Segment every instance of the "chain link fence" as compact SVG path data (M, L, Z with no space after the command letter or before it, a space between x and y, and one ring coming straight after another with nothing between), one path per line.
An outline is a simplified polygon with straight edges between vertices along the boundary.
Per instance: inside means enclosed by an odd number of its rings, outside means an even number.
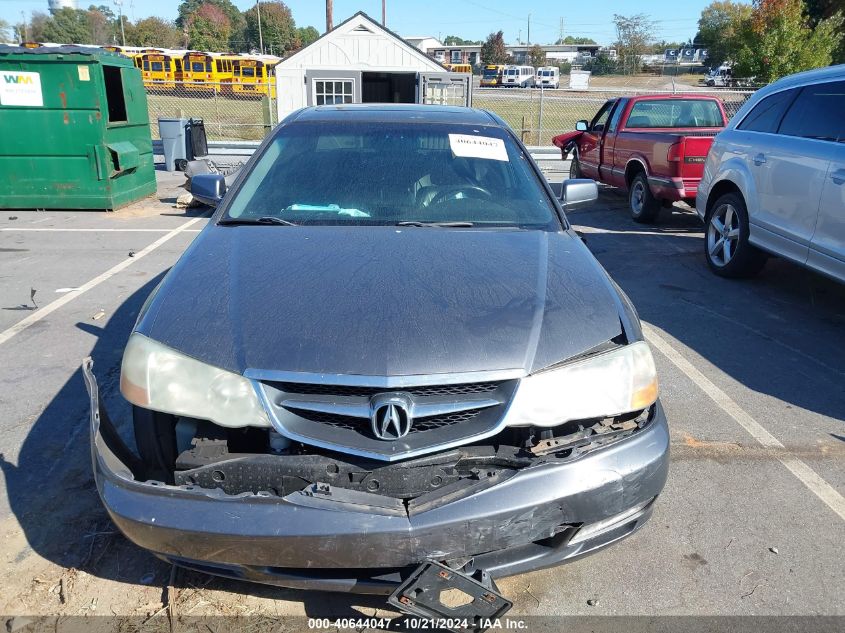
M472 106L488 110L497 114L519 134L526 145L537 146L552 146L552 137L563 132L574 130L577 120L591 120L604 102L612 98L644 95L677 94L681 92L624 88L592 88L586 91L577 91L566 89L475 88L472 97ZM732 117L754 91L704 90L687 90L682 93L719 97L724 103L728 116Z
M149 114L153 138L159 138L158 118L190 118L203 119L208 140L215 141L240 140L262 140L277 122L277 109L275 95L275 82L270 86L256 84L210 83L157 82L146 86Z
M158 119L179 117L203 119L209 141L261 140L278 122L275 86L253 86L250 92L243 92L244 88L230 83L176 83L159 82L146 87L153 138L159 138ZM617 88L591 88L585 91L565 89L474 88L472 95L472 106L489 110L497 114L519 134L525 144L533 146L552 146L552 136L574 129L578 120L591 120L604 102L613 97L681 93L672 91L621 87ZM733 115L754 91L750 90L708 90L696 89L683 92L720 97L724 101L729 117Z

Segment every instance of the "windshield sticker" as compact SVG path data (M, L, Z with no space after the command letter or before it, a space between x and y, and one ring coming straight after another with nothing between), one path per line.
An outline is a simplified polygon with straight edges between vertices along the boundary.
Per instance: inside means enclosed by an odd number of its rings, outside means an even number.
M0 105L11 106L32 106L43 107L43 101L40 77L38 72L4 71L0 72Z
M455 157L477 158L507 162L509 160L506 148L503 140L498 138L480 136L457 134L449 134L449 140L451 149Z

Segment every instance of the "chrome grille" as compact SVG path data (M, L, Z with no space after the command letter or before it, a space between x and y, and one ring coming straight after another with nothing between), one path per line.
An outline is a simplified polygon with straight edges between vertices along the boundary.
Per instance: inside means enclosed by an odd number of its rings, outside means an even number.
M344 377L342 385L316 382L311 374L309 382L262 380L259 384L276 430L293 439L344 452L365 456L392 460L406 454L410 456L427 452L446 445L453 446L472 441L482 435L488 435L495 431L503 417L518 381L508 376L503 380L448 382L448 376L440 383L432 383L432 376L420 377L423 384L394 387L373 386L375 382L363 380L360 386L349 383L349 377ZM376 414L385 399L399 400L410 421L410 427L389 439L385 438L383 430L376 427Z

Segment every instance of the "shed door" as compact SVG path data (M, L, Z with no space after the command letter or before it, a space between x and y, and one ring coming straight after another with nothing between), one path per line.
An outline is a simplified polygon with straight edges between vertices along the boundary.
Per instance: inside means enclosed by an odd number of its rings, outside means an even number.
M308 106L341 104L348 103L361 103L361 73L357 71L343 71L321 70L319 71L307 71L306 76L307 102Z
M437 72L439 73L420 73L418 87L417 102L423 104L465 106L469 107L471 102L472 75L464 73Z

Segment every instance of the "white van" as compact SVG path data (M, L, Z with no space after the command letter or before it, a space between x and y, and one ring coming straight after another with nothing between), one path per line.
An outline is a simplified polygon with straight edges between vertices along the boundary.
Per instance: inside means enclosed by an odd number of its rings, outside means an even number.
M559 68L557 67L548 66L538 68L535 77L535 86L543 88L554 88L556 89L560 87L560 81Z
M507 65L503 72L502 85L508 87L530 87L534 85L534 76L535 78L534 68L530 66L525 66Z

